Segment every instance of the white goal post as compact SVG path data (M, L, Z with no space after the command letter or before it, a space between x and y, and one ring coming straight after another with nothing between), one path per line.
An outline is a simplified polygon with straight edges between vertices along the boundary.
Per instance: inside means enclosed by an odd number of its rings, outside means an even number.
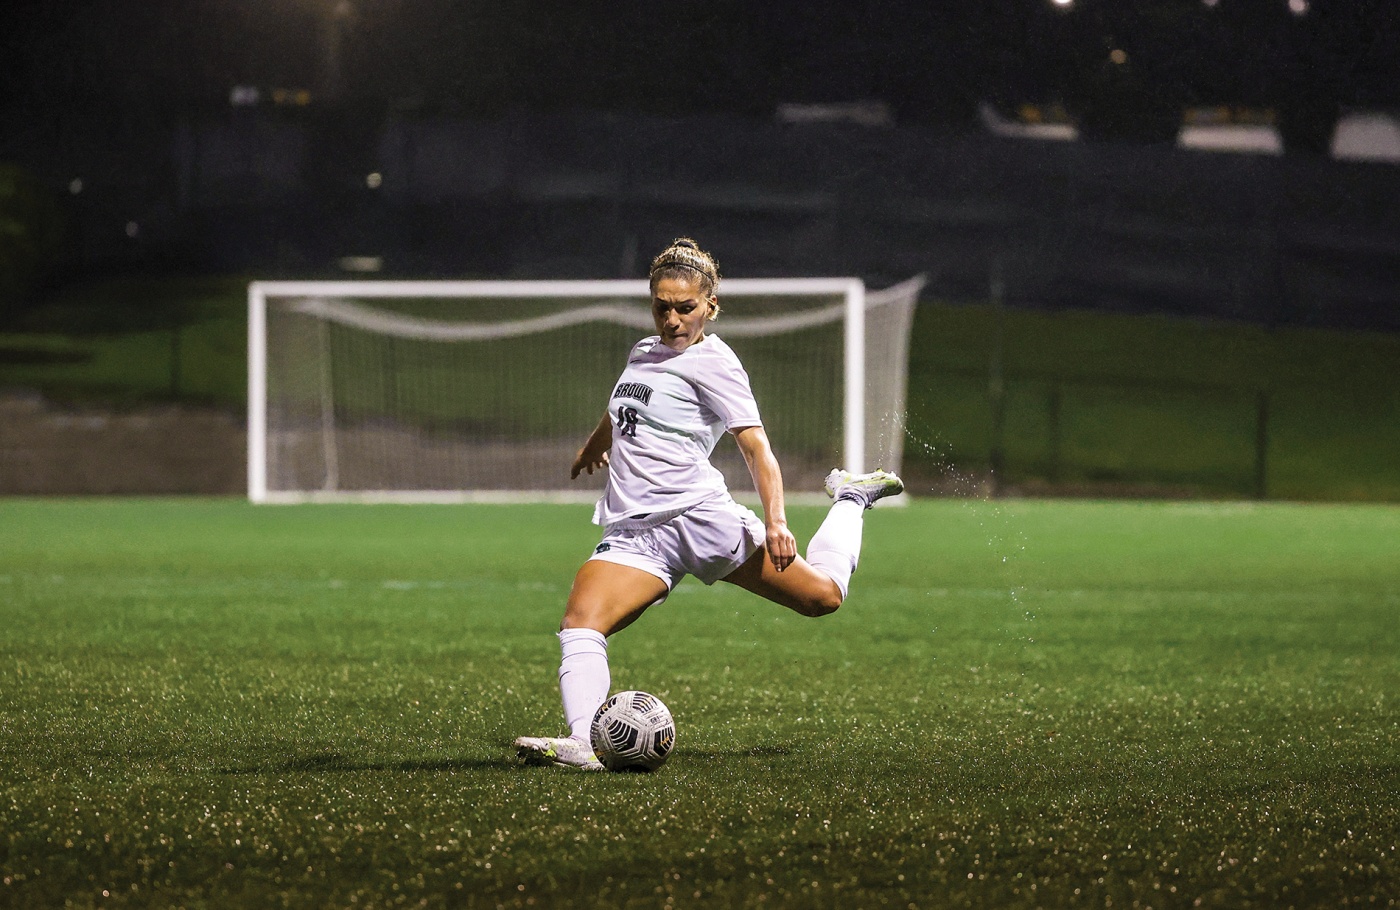
M602 476L568 479L572 457L602 415L631 343L654 332L647 281L257 281L248 290L248 496L254 503L334 502L593 501L600 493ZM854 471L900 468L910 328L923 276L871 293L855 278L724 279L720 286L721 317L708 328L736 349L748 370L792 500L820 491L825 471L836 464ZM753 488L736 447L723 441L713 457L738 496Z

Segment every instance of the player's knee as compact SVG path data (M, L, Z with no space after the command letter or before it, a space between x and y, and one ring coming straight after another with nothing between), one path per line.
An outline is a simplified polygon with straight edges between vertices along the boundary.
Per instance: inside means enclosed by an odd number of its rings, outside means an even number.
M836 612L843 602L844 598L839 587L832 581L829 585L819 587L803 598L803 602L798 612L806 616L815 618L830 615Z
M571 600L567 605L560 623L560 631L575 628L597 628L604 620L603 610L599 604Z

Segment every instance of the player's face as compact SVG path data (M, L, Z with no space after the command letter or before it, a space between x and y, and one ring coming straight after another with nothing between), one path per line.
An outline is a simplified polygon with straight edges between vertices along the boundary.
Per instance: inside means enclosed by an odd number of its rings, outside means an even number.
M657 282L652 298L652 313L658 333L664 344L679 352L702 339L707 320L717 301L715 295L706 296L702 294L699 281L664 278Z

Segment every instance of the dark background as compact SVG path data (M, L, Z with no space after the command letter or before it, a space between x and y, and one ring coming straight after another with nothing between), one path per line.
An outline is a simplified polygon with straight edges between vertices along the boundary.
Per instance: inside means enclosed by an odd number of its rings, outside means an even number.
M10 297L34 300L57 281L110 272L246 273L264 277L343 276L346 257L370 257L381 276L637 276L643 257L678 233L698 234L734 274L855 274L880 284L925 271L942 297L984 297L995 280L1013 305L1147 310L1290 323L1400 329L1393 278L1400 272L1400 167L1329 159L1331 129L1344 111L1400 108L1400 14L1393 2L1314 0L1292 12L1286 0L1106 0L931 3L550 3L425 0L145 0L8 4L0 37L5 82L0 158L20 167L27 192L48 201L63 229L36 274ZM1227 122L1272 123L1288 153L1276 157L1194 152L1172 144L1186 112L1209 105ZM1082 141L1057 144L992 136L978 118L983 104L1014 119L1027 111L1077 124ZM872 122L795 123L778 115L787 104L863 103Z
M1044 0L961 2L670 2L546 3L504 0L479 5L447 0L52 0L6 4L3 44L6 120L20 129L78 115L118 115L138 128L226 105L231 85L298 87L371 104L472 116L526 109L588 108L659 113L723 112L766 116L781 102L883 99L895 107L901 121L965 121L978 101L989 98L1013 101L1062 99L1078 112L1092 108L1106 90L1103 69L1113 48L1126 51L1131 78L1119 78L1121 97L1137 90L1143 101L1291 106L1303 98L1347 104L1392 105L1400 101L1400 17L1393 3L1376 0L1311 0L1304 15L1293 15L1286 0L1139 0L1080 0L1065 8Z

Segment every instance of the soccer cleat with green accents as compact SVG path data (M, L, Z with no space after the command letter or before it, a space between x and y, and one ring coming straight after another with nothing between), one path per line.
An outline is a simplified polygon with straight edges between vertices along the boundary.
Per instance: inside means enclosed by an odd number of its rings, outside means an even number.
M825 478L825 488L828 496L838 501L855 501L868 510L880 499L902 493L904 489L903 481L894 473L881 470L863 474L853 474L842 469L833 469Z
M605 767L599 761L590 745L572 737L519 737L514 741L519 759L527 765L549 765L586 771L604 771Z

